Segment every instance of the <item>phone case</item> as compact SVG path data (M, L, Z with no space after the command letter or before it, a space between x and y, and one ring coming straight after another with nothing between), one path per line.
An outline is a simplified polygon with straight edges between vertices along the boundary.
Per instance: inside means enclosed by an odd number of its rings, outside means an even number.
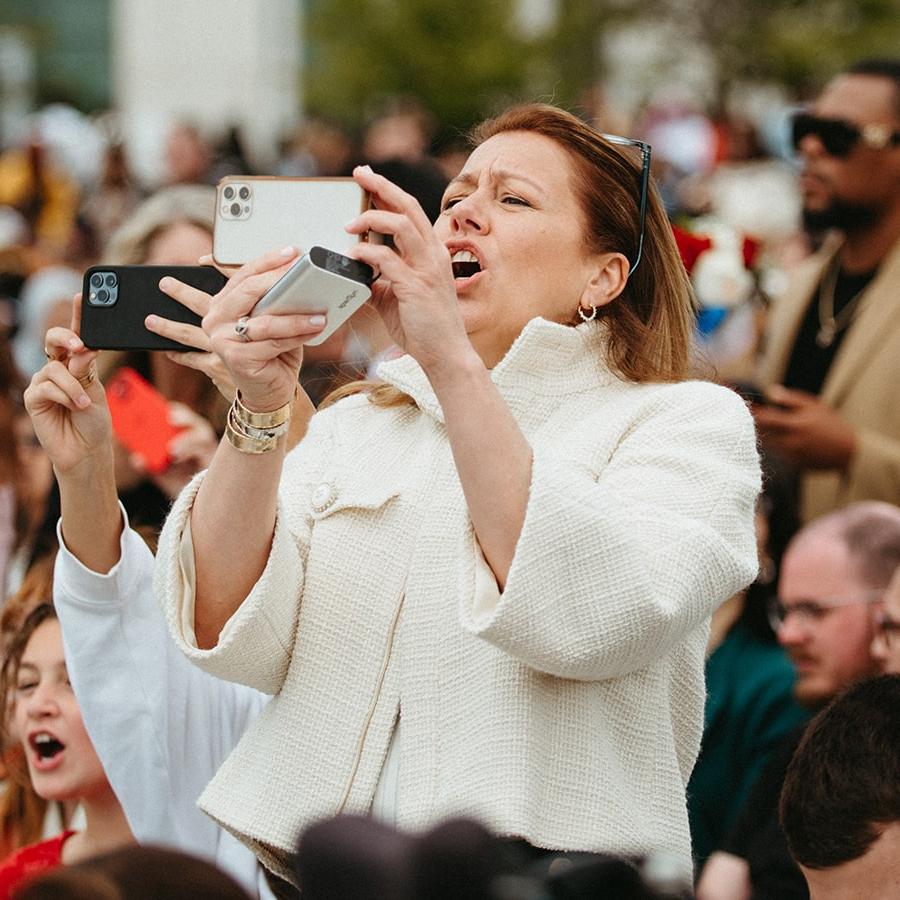
M168 275L211 294L217 293L228 279L217 270L208 266L130 266L96 265L86 271L83 284L80 335L86 346L92 349L143 350L188 350L195 349L152 333L145 328L144 319L151 313L176 321L199 325L200 317L162 292L158 286L160 279ZM95 275L101 277L102 285L91 284ZM109 283L110 276L115 276L115 286Z
M182 429L169 422L169 405L165 398L135 370L125 367L117 371L105 386L106 395L114 433L121 444L132 453L141 457L148 472L155 474L165 471L170 462L168 444Z
M315 244L345 254L361 239L344 231L344 226L370 206L367 193L350 178L286 178L263 176L227 176L218 183L214 228L213 257L219 265L240 265L258 256L289 245L305 251Z

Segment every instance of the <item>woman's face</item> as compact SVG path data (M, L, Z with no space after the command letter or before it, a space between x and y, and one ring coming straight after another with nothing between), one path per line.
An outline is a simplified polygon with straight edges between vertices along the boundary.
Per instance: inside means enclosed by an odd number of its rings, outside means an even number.
M212 253L212 236L207 230L191 223L181 222L172 225L159 233L148 246L145 265L197 265L199 257Z
M15 685L14 722L16 733L22 741L33 786L37 794L47 800L85 799L109 790L107 778L83 723L78 703L68 679L59 621L49 618L37 627L27 644L21 660Z
M553 140L535 133L519 131L496 134L477 147L445 192L442 213L435 225L435 231L448 248L453 261L457 293L469 338L488 366L497 363L529 320L537 316L561 323L572 323L584 292L599 266L598 256L587 249L584 216L573 187L573 166L566 151Z

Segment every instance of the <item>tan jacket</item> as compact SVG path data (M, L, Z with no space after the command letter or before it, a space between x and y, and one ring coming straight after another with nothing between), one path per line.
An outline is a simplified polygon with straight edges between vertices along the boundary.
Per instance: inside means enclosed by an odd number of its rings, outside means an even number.
M502 595L478 549L436 397L422 369L408 356L381 366L381 375L414 398L418 405L380 410L358 395L315 415L309 433L286 460L270 559L260 579L210 651L197 650L186 626L185 531L197 482L177 500L163 533L157 560L157 586L173 635L188 656L212 674L253 685L275 696L200 798L201 807L250 845L267 865L290 878L285 859L301 829L319 816L370 809L395 723L400 715L398 822L416 830L452 813L476 816L501 834L522 836L537 846L641 854L661 847L677 853L687 874L692 866L684 790L698 751L703 719L705 646L710 613L756 574L754 507L760 479L752 418L737 394L710 383L632 384L617 379L604 364L599 322L571 328L533 319L491 376L534 450L532 484L523 528Z
M824 383L820 398L839 412L857 430L859 449L846 474L827 470L805 472L801 481L801 517L806 521L855 501L874 498L900 505L900 241L893 248L862 296L857 314L843 340ZM765 386L779 383L783 379L800 324L810 303L815 301L822 273L839 248L840 242L833 240L799 269L788 293L773 307L766 337L767 346L760 365L759 382Z

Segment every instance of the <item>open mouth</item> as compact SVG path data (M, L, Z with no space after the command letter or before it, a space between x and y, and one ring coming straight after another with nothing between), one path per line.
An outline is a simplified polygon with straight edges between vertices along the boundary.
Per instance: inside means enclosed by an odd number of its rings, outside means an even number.
M451 261L453 275L455 279L465 279L473 276L481 271L481 266L479 261L475 254L468 250L459 250L452 254Z
M41 732L31 736L30 741L30 745L40 760L45 761L51 760L65 749L65 745L54 736L45 732Z

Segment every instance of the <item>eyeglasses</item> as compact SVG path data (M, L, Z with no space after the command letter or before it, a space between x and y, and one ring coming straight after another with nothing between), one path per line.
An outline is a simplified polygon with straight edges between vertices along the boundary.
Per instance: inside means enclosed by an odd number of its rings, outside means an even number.
M879 612L876 617L876 637L882 640L886 647L890 648L898 633L900 633L900 621L894 619L884 612Z
M652 149L650 144L642 141L611 134L601 134L602 138L614 145L634 147L640 149L642 160L639 211L639 238L635 258L630 267L629 275L633 274L641 260L645 229L646 212L648 197L651 154Z
M789 617L794 616L801 625L808 626L820 622L828 613L837 608L845 606L861 604L869 604L879 602L883 597L883 591L870 591L853 598L826 598L815 600L799 600L786 605L777 597L770 598L767 605L767 613L770 626L776 634L785 624Z
M794 116L792 123L792 143L795 150L799 148L800 143L806 136L813 135L818 138L826 152L833 157L843 158L849 155L858 142L871 149L878 150L900 144L900 131L891 131L890 126L874 124L859 126L845 120L819 117L808 113L801 113Z

